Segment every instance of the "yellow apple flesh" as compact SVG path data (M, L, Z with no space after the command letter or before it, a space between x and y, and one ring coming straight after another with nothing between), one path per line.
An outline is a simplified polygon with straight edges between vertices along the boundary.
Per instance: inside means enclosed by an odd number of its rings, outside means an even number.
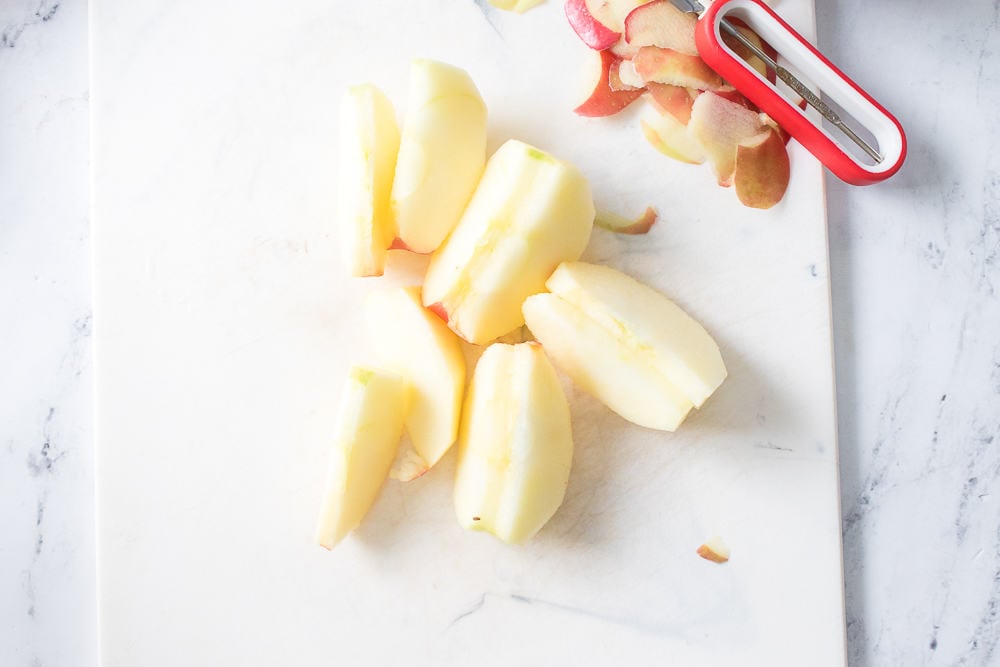
M586 247L592 229L595 211L589 184L576 168L522 142L511 140L504 144L490 159L480 183L459 224L430 260L423 289L423 303L448 322L449 326L464 339L475 344L485 344L524 324L520 306L526 297L544 290L546 280L560 263L578 258Z
M609 267L577 262L562 264L546 283L551 294L535 295L524 302L524 313L528 326L556 364L579 385L629 421L652 428L674 431L692 407L700 407L726 377L726 370L716 343L702 326L666 297L626 275Z
M654 103L644 114L640 122L641 128L644 136L651 145L663 154L683 162L694 164L702 164L706 158L706 153L700 142L689 132L687 127L671 113L658 109Z
M411 64L408 107L403 126L390 203L399 240L393 245L419 253L429 253L437 248L455 225L477 184L485 162L487 110L469 74L457 67L433 61L418 59Z
M700 407L727 375L717 344L703 327L667 297L627 275L610 267L582 262L567 262L558 268L546 284L551 292L583 311L593 320L647 346L654 355L656 368L674 384L696 407Z
M569 407L554 369L537 343L524 343L516 345L494 344L487 349L478 362L466 399L459 442L454 495L457 519L464 528L489 532L507 543L521 543L532 537L554 514L562 502L570 473L573 449Z
M523 311L531 333L545 346L546 352L556 366L573 380L576 385L602 402L613 411L632 423L659 430L674 431L683 421L693 405L681 392L654 368L650 353L623 336L591 319L580 309L554 294L542 293L530 297L524 302Z
M425 469L433 466L452 445L457 436L465 379L465 361L458 339L441 320L422 306L418 286L373 293L366 304L368 329L381 365L403 377L411 387L410 408L406 418L406 427L417 455L423 459ZM409 469L420 468L411 459Z
M407 406L407 386L402 377L371 368L353 367L350 372L342 394L328 471L325 495L315 534L316 543L330 550L359 524L374 502L389 472L402 432Z
M342 244L342 254L351 276L378 276L383 274L386 255L395 233L389 202L400 139L400 134L392 104L380 90L372 84L350 87L342 101L340 119L338 190L338 214Z

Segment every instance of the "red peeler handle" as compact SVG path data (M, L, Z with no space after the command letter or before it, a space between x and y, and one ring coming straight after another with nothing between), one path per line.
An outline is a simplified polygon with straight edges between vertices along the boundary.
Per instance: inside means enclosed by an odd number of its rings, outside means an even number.
M851 184L864 185L882 181L898 171L906 156L906 139L901 125L890 113L841 71L768 7L757 0L716 0L703 14L696 27L696 43L700 54L705 62L778 123L838 177ZM868 164L845 150L843 143L809 118L802 109L791 103L779 89L729 48L721 39L723 18L739 19L773 47L800 73L864 127L874 136L882 159L876 164Z

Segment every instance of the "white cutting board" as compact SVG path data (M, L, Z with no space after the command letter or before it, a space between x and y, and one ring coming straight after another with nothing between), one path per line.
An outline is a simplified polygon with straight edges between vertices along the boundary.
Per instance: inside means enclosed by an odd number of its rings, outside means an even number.
M825 212L821 168L798 145L791 146L792 180L784 201L768 213L745 209L709 172L661 157L643 141L634 111L611 119L580 119L570 112L581 93L586 51L567 26L559 0L519 17L480 7L470 0L335 2L328 0L95 0L91 5L100 603L103 666L294 665L843 665L845 661L838 487ZM621 237L596 229L586 258L618 267L672 296L716 336L731 375L715 396L674 435L635 428L568 385L577 454L565 504L534 541L519 548L458 529L450 503L452 456L417 482L390 482L361 529L330 554L311 543L336 401L346 367L366 353L359 307L363 293L380 281L344 279L333 229L337 101L348 83L375 81L404 109L408 61L419 54L466 67L479 86L490 110L491 149L514 136L576 163L591 180L599 207L632 214L654 204L663 217L647 237ZM810 0L784 0L775 7L807 35L815 34ZM732 547L732 561L718 566L695 556L696 546L716 533Z

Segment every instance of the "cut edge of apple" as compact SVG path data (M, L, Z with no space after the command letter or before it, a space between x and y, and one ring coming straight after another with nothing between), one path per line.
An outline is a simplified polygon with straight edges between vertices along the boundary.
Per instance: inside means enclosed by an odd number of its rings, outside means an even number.
M574 109L575 114L586 117L604 117L616 114L628 106L642 95L642 89L630 90L614 90L611 86L612 69L617 70L620 60L609 51L598 51L597 76L596 81L588 97Z
M594 223L597 227L619 234L632 235L640 235L648 233L658 219L657 211L650 205L638 218L629 218L613 212L599 210L596 215Z
M716 563L721 564L727 562L730 558L731 552L720 536L713 536L707 540L697 548L696 553L704 559Z

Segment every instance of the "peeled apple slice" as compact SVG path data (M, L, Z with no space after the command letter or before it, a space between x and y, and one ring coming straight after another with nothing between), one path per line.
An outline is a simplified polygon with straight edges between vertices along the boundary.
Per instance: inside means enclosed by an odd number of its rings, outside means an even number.
M404 122L392 189L391 204L398 238L394 245L420 253L429 253L437 248L455 225L477 184L485 164L487 109L473 81L463 69L435 61L419 59L411 62L408 107Z
M701 406L727 376L717 344L701 325L665 296L621 272L606 266L580 262L570 262L560 266L545 284L551 292L578 308L599 324L617 332L618 336L649 349L655 361L655 367L697 407Z
M465 361L458 339L439 318L421 306L419 286L373 293L366 304L368 329L381 365L403 377L411 387L411 401L405 424L417 456L423 460L424 469L432 467L451 446L457 437L465 380ZM413 469L415 462L410 460L408 479L420 476Z
M573 448L569 407L556 374L539 344L530 342L515 345L493 344L480 357L467 394L459 442L454 497L458 521L465 529L486 531L509 543L521 543L532 537L554 514L563 500L571 468Z
M359 524L374 502L388 474L402 433L407 401L407 386L401 377L371 368L355 367L350 370L341 399L329 466L325 495L315 534L316 543L330 550Z
M612 268L579 262L562 264L546 284L552 294L535 295L526 300L523 308L527 325L555 363L581 387L627 420L646 427L672 431L678 427L692 407L700 407L726 377L726 370L715 342L704 328L665 296Z
M400 136L393 106L386 96L372 84L350 87L342 101L340 117L338 204L343 258L352 276L378 276L383 274L386 255L395 233L389 203Z
M683 421L693 405L678 389L653 367L649 354L638 346L630 345L613 331L598 324L579 309L554 294L544 293L529 297L523 304L524 316L533 335L545 345L546 352L556 366L572 379L576 385L602 402L613 411L632 423L659 430L674 431Z
M592 229L595 212L589 184L575 167L522 142L511 140L499 148L489 161L478 188L455 230L431 258L423 289L423 303L445 320L454 331L473 344L485 344L524 324L520 306L526 297L544 290L546 279L561 262L578 258L586 247Z

